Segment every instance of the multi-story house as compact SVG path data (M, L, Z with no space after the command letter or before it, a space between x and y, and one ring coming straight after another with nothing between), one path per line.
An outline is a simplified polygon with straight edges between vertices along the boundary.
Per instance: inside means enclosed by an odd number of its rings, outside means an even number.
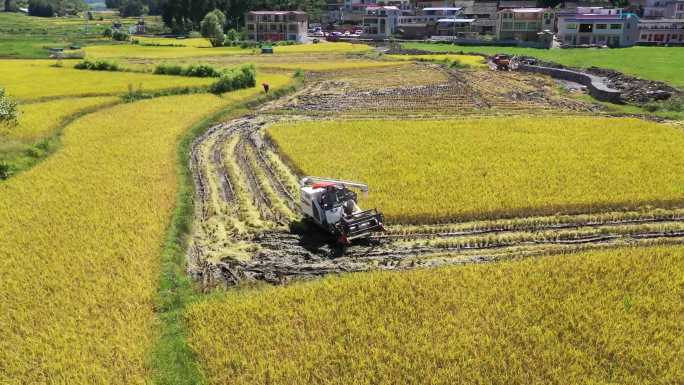
M305 12L297 11L251 11L246 14L246 28L248 39L254 41L279 41L288 40L302 42L306 36L308 27L308 17Z
M646 4L644 7L643 19L656 19L660 18L669 19L684 19L684 0L646 0Z
M558 40L563 44L571 46L582 46L591 45L617 47L633 46L639 39L639 19L635 14L622 12L624 10L617 8L589 7L578 7L575 11L558 13L557 34Z
M368 6L366 9L362 19L363 31L363 36L370 38L387 38L397 32L397 27L399 18L402 14L402 12L397 6Z
M671 44L684 45L684 18L680 19L664 19L640 20L639 27L639 43L654 45L660 45Z
M511 8L498 11L497 16L496 35L498 40L512 40L532 42L550 41L553 33L554 23L555 18L553 10L546 8Z

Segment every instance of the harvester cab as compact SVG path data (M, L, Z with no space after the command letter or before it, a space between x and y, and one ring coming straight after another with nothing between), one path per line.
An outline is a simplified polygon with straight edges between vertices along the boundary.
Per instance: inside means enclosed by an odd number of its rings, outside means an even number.
M360 209L357 203L357 194L349 189L353 188L358 189L367 194L368 186L364 184L355 182L307 176L300 180L300 189L301 195L300 208L305 217L309 218L325 230L338 237L338 243L349 244L352 240L369 236L372 232L383 231L383 215L375 209L365 210Z

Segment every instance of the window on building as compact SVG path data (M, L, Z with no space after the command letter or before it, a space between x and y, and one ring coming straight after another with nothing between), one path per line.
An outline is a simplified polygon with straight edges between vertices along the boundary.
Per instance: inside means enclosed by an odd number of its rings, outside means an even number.
M511 30L513 27L513 23L511 22L503 22L502 25L502 29L507 30Z
M255 27L254 29L255 25L253 24L248 24L248 31L254 31Z
M254 21L254 15L250 14L247 16L247 20L251 22Z
M596 29L599 30L606 30L607 28L607 24L596 24Z
M589 33L593 32L593 24L580 24L579 27L579 32L582 33Z
M642 34L640 38L641 40L645 40L647 39L647 35L646 34Z
M288 16L288 20L291 21L295 21L296 19L296 15L294 14L289 14Z
M515 22L514 24L514 28L517 30L524 30L526 27L527 23L523 22Z
M577 24L567 24L566 27L567 30L576 30L577 28Z

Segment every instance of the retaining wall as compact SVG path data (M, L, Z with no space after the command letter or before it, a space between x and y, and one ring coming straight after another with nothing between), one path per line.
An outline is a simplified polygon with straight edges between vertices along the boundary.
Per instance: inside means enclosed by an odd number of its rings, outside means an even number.
M621 92L606 85L603 78L594 75L572 70L547 67L522 64L519 64L517 68L521 70L549 75L554 78L575 82L586 86L590 95L602 101L617 103L621 103Z

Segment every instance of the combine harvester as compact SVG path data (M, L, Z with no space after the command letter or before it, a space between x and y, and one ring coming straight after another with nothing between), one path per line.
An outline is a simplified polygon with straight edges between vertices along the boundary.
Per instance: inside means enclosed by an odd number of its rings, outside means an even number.
M375 209L362 211L357 204L357 194L349 189L356 188L367 194L369 186L361 183L308 176L300 179L300 190L301 194L300 207L305 218L309 218L324 229L337 237L339 243L347 245L353 240L370 236L373 232L384 231L383 222L383 215Z

